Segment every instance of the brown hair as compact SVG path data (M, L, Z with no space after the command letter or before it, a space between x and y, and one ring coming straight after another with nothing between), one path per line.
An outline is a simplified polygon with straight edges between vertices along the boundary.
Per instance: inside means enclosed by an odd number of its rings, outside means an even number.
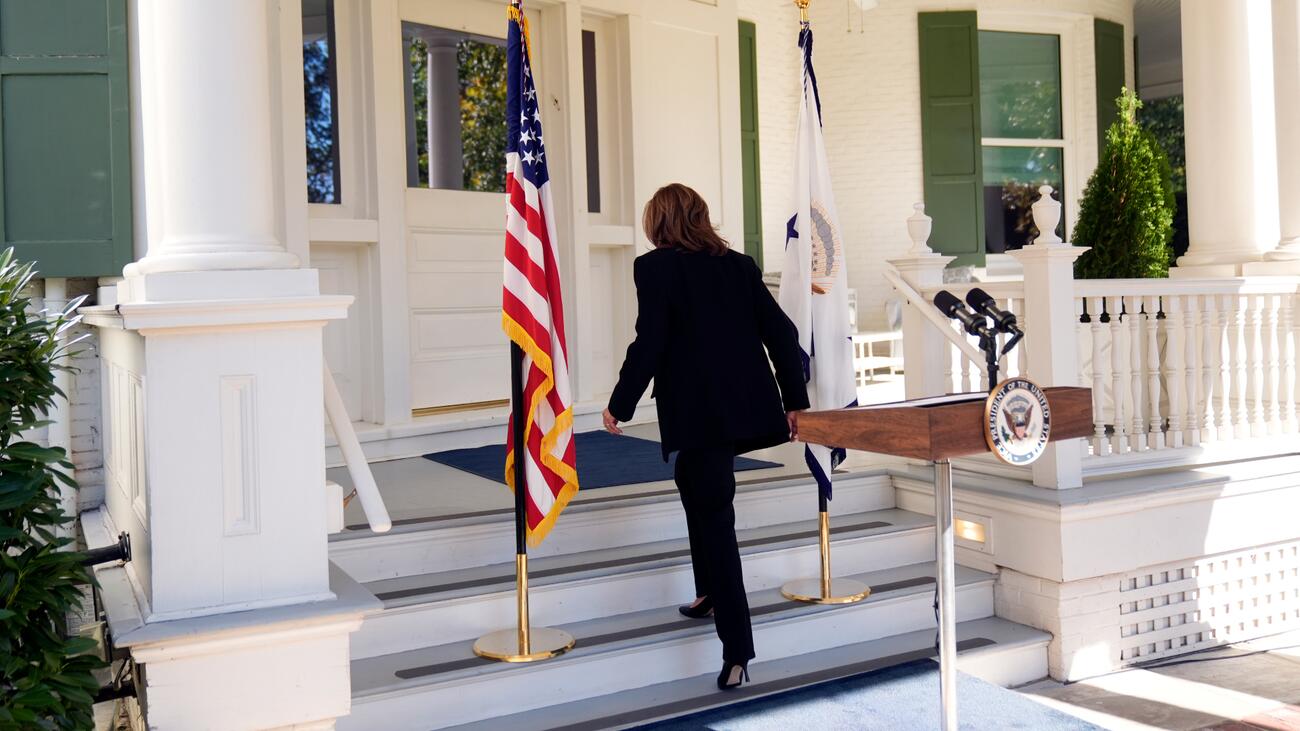
M707 203L696 191L680 183L673 183L660 188L645 205L643 217L643 228L647 237L656 248L675 248L717 256L725 255L729 249L727 242L718 234L710 220Z

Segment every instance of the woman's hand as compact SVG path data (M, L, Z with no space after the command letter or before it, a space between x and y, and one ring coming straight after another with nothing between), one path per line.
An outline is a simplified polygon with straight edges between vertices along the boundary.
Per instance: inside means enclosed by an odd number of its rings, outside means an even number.
M605 430L614 435L622 435L623 433L622 429L618 427L618 421L612 414L607 407L603 412L602 417Z
M799 411L786 411L786 416L789 428L791 442L796 441L798 436L798 417Z

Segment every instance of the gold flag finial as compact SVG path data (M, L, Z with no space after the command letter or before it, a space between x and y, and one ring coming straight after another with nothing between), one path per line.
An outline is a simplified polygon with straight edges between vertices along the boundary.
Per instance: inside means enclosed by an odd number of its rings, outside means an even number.
M809 22L808 7L811 0L794 0L794 4L800 9L800 20L803 24Z

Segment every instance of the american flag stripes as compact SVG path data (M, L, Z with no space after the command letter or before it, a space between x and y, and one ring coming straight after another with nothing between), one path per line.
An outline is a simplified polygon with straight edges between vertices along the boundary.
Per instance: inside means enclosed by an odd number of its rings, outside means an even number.
M503 301L503 327L508 337L523 350L523 387L526 495L524 500L528 545L539 545L578 488L573 433L572 397L569 377L554 218L536 86L532 73L527 20L517 0L508 9L507 70L506 226ZM514 414L512 409L505 470L506 482L515 489L515 462L519 453L514 442Z

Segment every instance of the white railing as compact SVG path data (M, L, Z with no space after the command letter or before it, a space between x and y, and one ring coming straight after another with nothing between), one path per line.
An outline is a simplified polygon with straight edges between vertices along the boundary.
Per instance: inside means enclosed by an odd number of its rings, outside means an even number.
M908 302L904 333L905 371L909 397L987 389L981 356L957 323L935 316L932 297L944 288L960 298L976 285L992 295L1003 308L1015 313L1026 336L1021 346L1000 361L1000 378L1023 374L1045 385L1081 385L1093 389L1094 429L1077 468L1059 460L1056 474L1042 478L1057 485L1079 484L1083 475L1266 456L1300 451L1293 435L1299 431L1300 370L1296 362L1300 344L1300 277L1262 277L1207 279L1073 280L1073 260L1083 251L1054 240L1040 241L1017 255L1026 269L1022 281L979 283L942 283L942 272L950 259L930 252L925 243L930 227L920 208L908 222L914 245L907 258L898 260L887 276ZM1035 221L1053 205L1035 204Z
M1201 280L1082 280L1074 282L1080 361L1080 383L1094 389L1094 433L1090 446L1091 457L1100 458L1173 450L1207 451L1209 444L1255 441L1296 432L1296 349L1300 319L1296 315L1300 279L1287 277Z
M390 531L392 522L367 461L329 367L325 364L323 370L324 401L327 418L335 435L356 494L360 501L372 532L380 533Z

